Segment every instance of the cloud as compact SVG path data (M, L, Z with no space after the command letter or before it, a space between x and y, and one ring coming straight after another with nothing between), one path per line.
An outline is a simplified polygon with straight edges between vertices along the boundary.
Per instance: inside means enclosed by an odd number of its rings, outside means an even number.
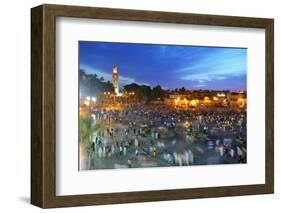
M206 84L198 84L196 85L192 85L192 87L206 87Z
M204 82L208 82L228 79L234 77L246 76L246 49L236 49L230 48L228 49L224 48L216 51L211 51L204 55L203 55L193 63L178 70L178 73L180 73L180 78L183 80Z

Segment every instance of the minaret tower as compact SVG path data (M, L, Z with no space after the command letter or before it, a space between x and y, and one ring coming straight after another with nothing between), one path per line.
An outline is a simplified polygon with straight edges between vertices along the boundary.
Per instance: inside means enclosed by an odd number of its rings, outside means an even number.
M116 65L114 65L112 72L112 81L114 88L114 90L115 94L119 94L119 85L118 74L118 70Z

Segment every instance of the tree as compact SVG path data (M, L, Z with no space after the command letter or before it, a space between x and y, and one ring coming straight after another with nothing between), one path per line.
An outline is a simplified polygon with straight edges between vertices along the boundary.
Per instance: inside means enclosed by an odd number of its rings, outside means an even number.
M138 90L137 92L138 92L144 101L146 101L146 102L150 100L151 98L151 90L150 86L142 85L141 85Z
M152 89L152 99L156 100L160 100L158 99L163 100L164 98L164 92L160 85L158 85Z
M101 93L106 92L113 92L114 90L113 84L110 81L104 82L104 78L102 77L99 78L97 74L88 74L83 70L81 69L79 73L80 87L80 93L84 95L82 96L96 96Z
M151 86L143 85L139 85L135 83L131 83L133 84L126 85L124 86L124 90L127 92L133 92L137 95L140 100L149 101L152 97L151 98L152 91L150 87Z
M179 92L183 93L187 92L186 91L185 87L183 87L179 89Z
M92 118L89 116L85 118L80 117L79 125L80 133L80 144L79 142L81 157L80 155L80 159L84 159L82 164L80 164L82 169L90 169L91 165L92 146L91 139L92 141L92 135L94 131L94 129L92 123Z
M80 127L80 142L85 145L87 146L91 143L90 139L91 141L91 136L93 132L92 122L92 118L89 116L85 118L80 117L80 123L79 121Z
M125 91L130 92L135 92L135 94L138 90L140 86L135 83L130 84L126 85L123 87Z

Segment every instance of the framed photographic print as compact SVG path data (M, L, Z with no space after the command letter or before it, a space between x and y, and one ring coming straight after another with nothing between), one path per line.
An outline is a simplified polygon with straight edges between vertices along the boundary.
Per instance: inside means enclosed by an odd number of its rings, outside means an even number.
M42 208L169 200L274 193L274 66L273 19L192 14L58 5L42 5L31 9L31 113L31 203Z

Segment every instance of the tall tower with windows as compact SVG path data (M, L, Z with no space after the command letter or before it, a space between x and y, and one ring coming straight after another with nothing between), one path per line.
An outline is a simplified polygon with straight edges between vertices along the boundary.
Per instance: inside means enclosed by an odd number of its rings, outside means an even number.
M114 89L115 94L119 94L119 84L118 73L118 69L116 65L114 65L112 72L112 81Z

